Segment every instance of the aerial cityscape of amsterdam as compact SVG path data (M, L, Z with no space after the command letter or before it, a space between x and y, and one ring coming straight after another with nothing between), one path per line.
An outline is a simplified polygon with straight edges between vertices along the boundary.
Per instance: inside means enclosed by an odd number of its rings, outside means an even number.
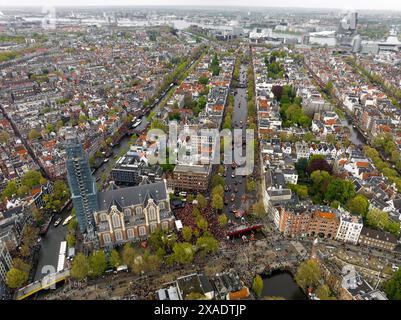
M49 3L18 1L0 6L0 300L154 300L162 306L154 314L175 314L183 318L192 312L186 308L168 309L167 301L186 304L184 300L235 301L239 304L230 311L233 317L245 310L248 300L401 300L401 5L395 3L352 0L338 2L338 8L316 7L306 0L304 6L291 7L292 0L282 0L281 7L271 7L269 1L254 0L249 3L214 1L176 3L160 0L154 5L139 1L89 1L87 5L59 0Z

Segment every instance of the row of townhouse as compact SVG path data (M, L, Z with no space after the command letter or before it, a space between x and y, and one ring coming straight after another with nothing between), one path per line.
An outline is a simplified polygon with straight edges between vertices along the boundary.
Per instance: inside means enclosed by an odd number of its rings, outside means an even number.
M336 240L347 243L364 245L383 250L393 251L398 243L397 238L391 233L366 227L363 224L362 217L358 215L352 215L343 208L336 209L326 206L320 206L310 205L308 206L297 206L293 207L277 206L275 209L277 213L278 217L276 218L278 230L288 237L294 237L298 238L307 237L318 237Z

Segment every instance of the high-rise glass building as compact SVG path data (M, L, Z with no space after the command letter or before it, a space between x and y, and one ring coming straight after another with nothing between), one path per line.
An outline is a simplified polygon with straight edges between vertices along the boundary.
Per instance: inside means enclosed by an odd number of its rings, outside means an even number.
M6 293L7 289L6 282L7 274L8 270L10 270L12 266L12 259L10 254L5 243L1 240L0 241L0 300L3 298Z
M65 147L67 156L66 163L67 177L72 199L73 205L75 209L78 222L81 233L86 233L89 238L94 237L94 219L93 214L97 209L97 190L95 181L92 176L86 152L84 151L78 136L74 132L70 131L66 137Z

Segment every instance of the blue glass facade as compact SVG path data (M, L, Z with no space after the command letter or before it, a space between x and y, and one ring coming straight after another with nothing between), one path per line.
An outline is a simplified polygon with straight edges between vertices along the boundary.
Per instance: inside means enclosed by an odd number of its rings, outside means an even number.
M0 300L4 298L7 294L6 277L8 271L12 266L12 258L5 244L1 239L0 241Z
M75 209L78 222L81 233L92 233L94 230L94 219L93 214L97 209L97 190L95 181L91 174L90 168L87 155L83 148L79 139L75 134L71 134L66 139L65 147L67 155L66 165L68 182L70 189L73 205Z

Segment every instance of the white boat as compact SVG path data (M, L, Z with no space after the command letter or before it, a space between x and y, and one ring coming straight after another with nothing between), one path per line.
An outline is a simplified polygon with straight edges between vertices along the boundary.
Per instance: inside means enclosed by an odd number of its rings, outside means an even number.
M64 220L63 225L63 226L67 225L71 220L73 217L74 216L70 215Z
M135 121L135 123L131 126L134 128L138 127L142 122L142 119L139 119Z
M62 220L62 218L59 218L55 221L54 226L55 227L57 227L60 223Z

